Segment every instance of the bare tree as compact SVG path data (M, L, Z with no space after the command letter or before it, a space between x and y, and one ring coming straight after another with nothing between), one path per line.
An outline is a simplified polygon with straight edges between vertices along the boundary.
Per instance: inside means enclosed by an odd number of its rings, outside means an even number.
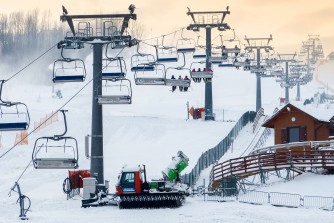
M145 38L147 33L147 29L145 25L139 22L132 22L130 26L130 28L129 32L132 37L137 39L141 39Z

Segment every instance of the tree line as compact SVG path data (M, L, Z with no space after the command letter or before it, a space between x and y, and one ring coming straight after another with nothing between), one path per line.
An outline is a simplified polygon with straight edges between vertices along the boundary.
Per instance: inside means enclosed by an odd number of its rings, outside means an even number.
M0 14L0 53L3 59L15 57L21 57L28 54L34 55L36 52L40 52L49 48L56 43L63 39L64 35L64 29L61 23L59 22L52 21L52 15L50 11L41 12L37 9L27 12L18 11L7 14Z

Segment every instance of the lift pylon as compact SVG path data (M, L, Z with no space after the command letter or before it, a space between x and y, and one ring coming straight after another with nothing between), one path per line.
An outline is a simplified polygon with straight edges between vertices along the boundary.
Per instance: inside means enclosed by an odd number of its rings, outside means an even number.
M229 7L227 7L225 11L215 11L197 12L193 12L188 8L187 14L192 18L192 24L188 25L186 30L198 31L202 28L206 29L206 68L207 70L211 69L211 50L212 46L211 39L211 32L212 28L216 28L220 31L224 31L231 28L224 21L226 15L230 14ZM212 78L208 78L205 85L205 120L215 120L215 117L213 111L212 88Z
M93 136L91 142L91 173L97 180L99 184L104 184L104 175L103 142L103 120L102 105L98 103L97 97L102 94L102 54L103 46L107 44L112 44L112 48L119 48L130 47L135 45L139 42L132 38L127 31L130 20L135 20L138 18L134 12L136 6L130 5L128 14L102 14L80 15L70 15L67 10L63 7L63 13L60 17L61 21L67 22L74 37L65 37L65 41L69 41L69 42L77 40L86 44L91 44L93 47L93 77L92 112L92 128L91 135Z
M261 68L261 50L263 50L266 52L271 52L269 51L274 49L268 44L273 40L272 36L271 34L269 38L265 37L266 38L259 37L261 38L248 38L246 35L245 38L247 44L245 48L246 51L251 52L256 49L256 66L255 71L253 70L255 72L256 76L256 111L260 110L262 106L261 99L261 76L263 75L263 71Z

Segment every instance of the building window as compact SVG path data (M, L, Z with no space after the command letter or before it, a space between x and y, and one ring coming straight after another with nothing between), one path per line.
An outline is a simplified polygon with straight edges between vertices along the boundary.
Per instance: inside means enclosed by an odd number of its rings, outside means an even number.
M334 123L331 123L330 125L329 134L330 136L334 136Z
M291 127L284 129L281 130L281 143L284 144L284 143L299 142L306 141L307 139L307 134L306 127L302 126L298 126L296 127Z
M291 127L293 128L288 128L288 142L299 142L300 138L300 128L298 127Z

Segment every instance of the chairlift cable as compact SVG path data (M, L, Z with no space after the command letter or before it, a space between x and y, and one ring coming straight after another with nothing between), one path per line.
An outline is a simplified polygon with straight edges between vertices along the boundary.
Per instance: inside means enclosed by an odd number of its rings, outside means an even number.
M4 81L6 82L10 80L16 76L31 65L42 57L50 51L56 46L57 46L58 43L54 45L39 56L33 60L17 72L9 78L6 80Z
M162 38L164 36L168 36L173 34L177 34L175 33L182 31L185 27L182 28L177 30L173 32L166 34L155 37L150 38L142 40L139 40L143 42L144 41L146 41L156 39Z
M19 177L15 182L17 182L18 183L24 174L31 164L32 162L32 160L30 160L30 161L23 171Z
M43 122L41 123L29 133L23 138L13 146L4 153L1 156L0 154L0 159L2 158L12 150L23 141L26 139L40 127L50 119L57 113L61 110L70 102L84 89L99 75L96 75L90 80L77 92L64 104L58 109L48 118ZM117 57L121 54L124 49L124 48L115 56ZM100 73L106 68L102 68L102 70L98 73Z

